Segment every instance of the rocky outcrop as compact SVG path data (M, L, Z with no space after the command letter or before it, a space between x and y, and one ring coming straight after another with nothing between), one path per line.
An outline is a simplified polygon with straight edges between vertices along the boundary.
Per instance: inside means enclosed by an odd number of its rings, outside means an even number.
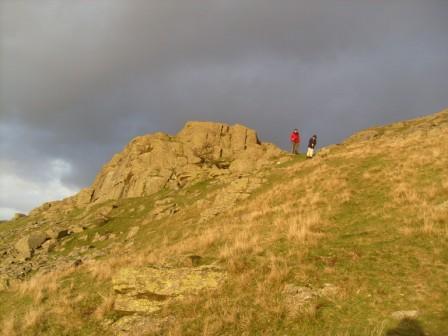
M225 169L235 173L242 173L252 171L270 163L273 158L281 155L281 151L273 145L260 143L255 131L240 125L231 126L220 123L198 122L190 122L175 136L159 133L137 137L120 153L116 154L110 162L106 164L96 178L91 188L85 189L77 195L74 201L79 205L102 202L107 200L151 195L165 188L172 189L179 189L196 180L207 177L218 169Z
M173 190L182 189L199 181L218 178L222 176L236 176L251 173L271 164L284 153L272 144L259 142L256 131L240 125L229 125L221 123L203 122L188 122L182 130L174 137L161 132L137 137L128 144L123 151L115 155L102 169L98 174L92 186L82 189L77 195L58 201L46 203L30 212L29 217L39 217L42 221L55 222L75 208L84 208L111 200L117 200L126 198L150 196L164 189ZM108 219L104 217L96 219L99 225Z

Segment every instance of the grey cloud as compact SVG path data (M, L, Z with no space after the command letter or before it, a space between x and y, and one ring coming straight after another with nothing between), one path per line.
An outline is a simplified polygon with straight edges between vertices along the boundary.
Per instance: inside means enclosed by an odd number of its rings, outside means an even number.
M59 157L73 165L73 173L63 178L64 183L80 187L90 183L99 167L135 135L161 130L175 133L186 120L196 119L243 123L258 130L262 139L286 147L291 126L300 126L305 136L318 132L320 144L336 143L360 128L437 111L446 106L448 58L448 2L444 0L343 0L339 1L261 0L132 0L56 1L0 0L0 130L2 158L19 163L18 174L32 174L33 179L45 179L45 163Z

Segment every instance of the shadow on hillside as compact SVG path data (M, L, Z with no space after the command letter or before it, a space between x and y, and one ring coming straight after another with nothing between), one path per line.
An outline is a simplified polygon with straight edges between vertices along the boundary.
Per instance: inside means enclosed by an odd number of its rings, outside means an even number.
M426 335L420 324L417 320L405 318L405 319L401 320L397 327L394 328L387 331L385 335L388 336L424 336Z

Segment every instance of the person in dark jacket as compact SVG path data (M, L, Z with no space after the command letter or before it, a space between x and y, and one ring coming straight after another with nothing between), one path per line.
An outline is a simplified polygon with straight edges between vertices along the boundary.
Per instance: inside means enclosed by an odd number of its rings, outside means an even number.
M290 136L290 140L292 145L292 154L298 154L298 150L300 146L300 135L298 129L294 129L291 134Z
M314 135L309 139L307 155L307 158L312 158L314 155L314 151L317 144L317 137L318 136Z

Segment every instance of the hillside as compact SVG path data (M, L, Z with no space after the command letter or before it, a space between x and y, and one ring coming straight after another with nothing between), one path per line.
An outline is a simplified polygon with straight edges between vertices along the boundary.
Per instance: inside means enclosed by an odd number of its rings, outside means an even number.
M103 167L91 187L66 200L45 204L24 217L0 224L0 335L308 335L313 336L448 335L448 134L448 114L447 110L430 116L365 130L354 135L342 143L321 149L312 161L282 152L273 145L260 143L256 132L243 126L192 122L175 136L159 133L137 138Z

